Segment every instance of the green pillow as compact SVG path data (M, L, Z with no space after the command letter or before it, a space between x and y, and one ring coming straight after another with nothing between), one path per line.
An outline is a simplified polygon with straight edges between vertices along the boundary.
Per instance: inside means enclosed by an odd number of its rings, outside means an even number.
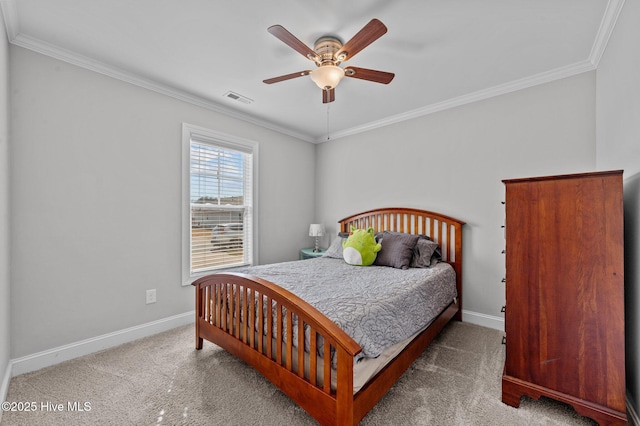
M381 244L376 242L374 230L371 227L366 230L354 228L352 225L349 237L343 242L343 257L346 263L359 266L368 266L374 263L378 252L381 250Z

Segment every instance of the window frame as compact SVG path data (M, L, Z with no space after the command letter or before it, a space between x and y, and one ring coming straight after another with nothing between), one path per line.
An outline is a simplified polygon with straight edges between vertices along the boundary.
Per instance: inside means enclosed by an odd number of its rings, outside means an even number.
M249 153L252 157L251 184L252 189L251 200L252 211L251 218L251 234L247 236L251 239L251 251L248 255L249 264L256 264L258 257L258 174L258 149L259 145L257 142L183 122L182 127L182 162L181 166L182 180L182 195L181 199L182 205L182 259L181 286L187 286L200 277L214 272L231 268L238 265L214 267L205 271L191 272L191 194L190 182L191 178L191 143L193 139L199 143L208 143L217 147Z

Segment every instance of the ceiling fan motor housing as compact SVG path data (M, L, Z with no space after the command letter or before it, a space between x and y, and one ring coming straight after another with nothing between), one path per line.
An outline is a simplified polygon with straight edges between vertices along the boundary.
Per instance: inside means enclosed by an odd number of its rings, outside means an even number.
M332 65L336 66L346 59L346 55L344 58L338 58L334 55L342 48L343 44L339 38L332 36L323 36L316 41L314 45L314 50L321 59L317 62L317 66Z

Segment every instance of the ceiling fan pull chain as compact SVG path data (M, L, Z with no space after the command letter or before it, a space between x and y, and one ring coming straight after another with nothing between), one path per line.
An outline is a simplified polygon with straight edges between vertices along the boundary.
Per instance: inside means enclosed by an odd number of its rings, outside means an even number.
M329 129L330 129L329 122L329 115L330 103L325 104L327 105L327 141L330 140L330 136Z

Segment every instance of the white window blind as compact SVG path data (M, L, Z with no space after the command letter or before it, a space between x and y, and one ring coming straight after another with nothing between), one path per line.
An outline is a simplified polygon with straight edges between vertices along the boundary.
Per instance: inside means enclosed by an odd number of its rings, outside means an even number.
M253 182L254 156L254 147L227 140L219 134L198 132L188 127L189 133L182 138L188 137L188 152L189 233L189 276L194 277L207 271L227 267L251 264L253 260L254 186Z

